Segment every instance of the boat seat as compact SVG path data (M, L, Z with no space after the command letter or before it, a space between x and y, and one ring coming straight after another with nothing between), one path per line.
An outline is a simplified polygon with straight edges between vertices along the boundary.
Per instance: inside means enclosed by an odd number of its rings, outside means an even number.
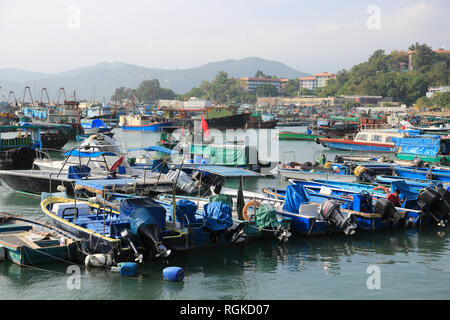
M319 208L320 205L316 203L302 203L299 208L299 215L306 217L313 218L318 218Z
M59 217L62 217L63 212L65 216L74 215L76 212L74 203L55 203L52 208L52 212ZM76 207L78 210L78 216L85 216L90 214L90 209L88 204L84 203L78 203L77 202Z

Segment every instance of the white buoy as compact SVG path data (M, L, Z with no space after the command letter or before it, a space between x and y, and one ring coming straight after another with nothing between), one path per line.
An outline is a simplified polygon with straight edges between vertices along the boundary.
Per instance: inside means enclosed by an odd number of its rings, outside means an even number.
M99 267L112 266L113 264L113 260L111 255L107 254L88 254L85 259L85 263L86 267Z

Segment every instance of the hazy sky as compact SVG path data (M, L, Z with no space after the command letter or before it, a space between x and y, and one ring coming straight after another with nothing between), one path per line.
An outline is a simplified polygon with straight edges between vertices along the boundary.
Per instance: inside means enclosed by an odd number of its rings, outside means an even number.
M209 62L227 59L237 59L253 56L280 61L300 71L315 73L324 71L335 72L366 60L373 51L381 48L389 52L395 49L406 50L411 43L426 43L434 48L444 46L450 50L450 0L421 1L393 0L388 1L340 0L331 1L275 0L171 0L129 1L79 0L0 0L0 68L14 68L42 72L59 72L107 61L120 61L143 66L169 69L195 67Z

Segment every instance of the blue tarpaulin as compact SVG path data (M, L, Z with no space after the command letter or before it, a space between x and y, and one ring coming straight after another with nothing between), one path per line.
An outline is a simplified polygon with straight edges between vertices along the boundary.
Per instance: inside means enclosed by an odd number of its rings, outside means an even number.
M196 221L196 217L195 217L197 210L197 206L195 202L186 199L182 199L177 201L176 206L176 217L177 221L187 225L191 223L195 223Z
M403 180L398 180L400 181L392 181L391 184L391 192L393 192L398 189L399 191L400 189L400 198L402 199L406 198L417 197L418 193L418 192L413 186L409 185Z
M303 185L299 185L295 184L296 185L289 185L286 190L285 202L283 206L283 210L294 213L298 213L299 209L301 203L308 202L310 202L310 197L307 191L304 187Z
M205 225L209 230L214 231L218 231L223 230L232 226L233 225L232 214L232 208L228 205L224 203L220 202L211 202L204 205L203 216L205 221Z
M120 208L120 218L125 219L130 217L130 222L131 232L136 235L139 228L142 224L149 224L156 223L162 231L165 229L166 214L166 210L162 206L152 199L134 198L136 199L126 199L121 201Z
M97 119L93 120L91 124L92 126L92 128L99 128L104 127L102 128L106 127L105 123L101 120L100 119Z
M68 178L71 179L81 179L89 176L91 170L88 166L82 165L80 166L69 166L68 169Z
M392 138L393 143L394 143L398 153L414 154L426 156L437 156L439 150L440 142L440 137L436 136L432 136L426 137L422 136L418 136L414 138L411 137L407 138Z

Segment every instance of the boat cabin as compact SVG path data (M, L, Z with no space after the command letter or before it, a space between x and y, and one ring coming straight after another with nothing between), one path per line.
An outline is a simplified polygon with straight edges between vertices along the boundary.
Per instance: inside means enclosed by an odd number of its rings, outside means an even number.
M362 131L358 133L357 134L354 140L354 141L361 142L379 143L382 144L390 144L394 145L393 141L391 140L394 138L402 138L404 134L400 133L391 131L392 132L370 131Z

